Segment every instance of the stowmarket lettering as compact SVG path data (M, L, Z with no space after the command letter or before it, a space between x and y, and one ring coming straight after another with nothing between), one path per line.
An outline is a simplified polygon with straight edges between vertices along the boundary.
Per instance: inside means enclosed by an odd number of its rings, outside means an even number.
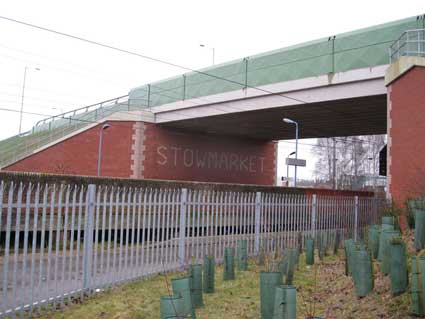
M178 146L167 146L161 145L157 147L157 164L164 166L185 167L189 168L210 169L256 173L264 173L264 164L265 158L260 156L250 155L243 155L231 152L209 151L202 151L197 149L177 147Z

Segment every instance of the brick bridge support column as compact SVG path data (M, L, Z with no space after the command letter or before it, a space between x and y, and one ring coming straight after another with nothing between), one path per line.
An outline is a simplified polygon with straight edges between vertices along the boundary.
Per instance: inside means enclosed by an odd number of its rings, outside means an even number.
M399 207L404 209L407 199L425 195L425 58L415 57L402 57L389 67L386 76L386 83L388 91L388 119L387 123L388 143L387 151L388 185L389 195Z

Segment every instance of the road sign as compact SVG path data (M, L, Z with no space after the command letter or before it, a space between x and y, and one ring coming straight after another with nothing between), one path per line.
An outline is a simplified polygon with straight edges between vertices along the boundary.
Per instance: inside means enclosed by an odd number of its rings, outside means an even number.
M286 158L286 165L292 166L296 166L305 167L306 165L306 160L302 159Z

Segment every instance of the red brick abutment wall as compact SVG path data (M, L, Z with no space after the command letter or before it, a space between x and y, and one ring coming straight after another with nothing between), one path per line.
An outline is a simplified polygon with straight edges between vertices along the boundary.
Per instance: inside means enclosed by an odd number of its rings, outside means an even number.
M141 178L171 180L182 180L207 182L276 185L276 177L277 143L273 141L246 139L229 136L183 132L162 127L151 123L131 121L108 121L112 126L103 132L103 140L101 164L101 176L124 178ZM98 147L101 123L46 147L2 169L6 171L37 172L58 174L86 175L97 176Z
M388 176L389 190L391 197L399 207L404 208L407 200L411 198L417 198L425 196L425 67L415 66L391 82L388 87Z

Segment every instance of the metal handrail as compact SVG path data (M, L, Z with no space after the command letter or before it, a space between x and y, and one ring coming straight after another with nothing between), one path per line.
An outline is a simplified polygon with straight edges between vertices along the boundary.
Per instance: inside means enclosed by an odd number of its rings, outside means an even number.
M108 100L88 106L47 118L37 122L31 130L18 135L13 136L3 141L3 145L0 144L0 168L8 165L21 159L30 154L37 149L46 145L90 124L95 123L104 118L116 112L119 112L123 106L130 108L130 103L127 95L116 98ZM80 113L77 112L83 110L85 111Z
M76 115L78 111L85 110L85 112L87 112L92 108L97 106L98 109L102 108L104 104L108 103L109 102L113 102L118 105L119 100L123 98L128 98L128 95L124 95L119 97L107 100L97 103L79 108L69 111L53 116L40 120L34 125L36 126L40 126L38 125L44 124L50 121L54 121L55 118L64 118L66 114L67 115L74 116Z
M414 29L410 30L407 30L401 34L399 38L389 47L389 53L390 63L392 63L398 59L402 56L425 56L425 29Z

